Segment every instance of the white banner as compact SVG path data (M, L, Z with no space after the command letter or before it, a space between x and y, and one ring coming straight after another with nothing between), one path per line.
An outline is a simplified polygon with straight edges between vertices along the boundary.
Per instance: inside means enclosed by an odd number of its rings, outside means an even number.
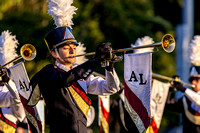
M28 99L31 93L31 91L29 87L29 82L30 82L25 68L24 64L21 62L17 64L9 68L9 69L11 73L11 77L15 83L18 90L20 94L21 95L26 99Z
M153 81L151 93L151 100L150 104L151 106L151 118L153 118L156 124L157 128L161 127L160 126L161 121L165 105L168 94L169 89L170 85L169 83L164 83L159 81L155 79Z
M30 80L29 79L23 62L21 62L17 64L9 68L9 69L11 73L11 77L13 81L14 81L19 92L22 103L23 104L25 109L26 115L28 119L34 126L37 130L38 132L42 132L42 126L40 116L39 118L38 110L36 106L32 107L30 107L26 106L27 101L31 93L31 91L29 85Z
M125 107L127 111L128 111L130 116L136 125L139 131L140 132L144 132L148 127L150 123L150 99L151 79L151 60L152 54L148 52L149 53L146 53L128 54L124 55L124 75L125 85L124 83L125 89Z

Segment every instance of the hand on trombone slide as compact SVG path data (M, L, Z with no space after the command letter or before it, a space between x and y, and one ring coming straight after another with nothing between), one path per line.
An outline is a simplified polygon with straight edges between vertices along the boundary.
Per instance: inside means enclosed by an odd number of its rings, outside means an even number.
M124 56L117 56L117 55L112 53L112 51L110 51L110 58L105 59L103 60L105 61L101 62L101 66L107 68L105 69L109 68L110 65L112 69L115 62L117 62L122 61L123 57Z
M3 83L8 82L10 78L9 79L8 70L6 68L2 68L1 70L0 68L0 85Z
M96 49L96 52L94 58L99 61L101 62L101 66L108 70L108 71L112 71L114 62L115 62L119 60L119 56L118 58L112 51L111 43L102 43L98 45Z
M183 88L185 85L193 88L195 87L195 85L186 83L180 80L180 77L177 75L173 76L172 78L170 77L165 76L154 73L152 75L153 78L157 78L169 81L171 83L171 87L174 88L178 89L177 90L183 91L186 89Z
M181 81L179 76L178 75L174 75L173 78L174 80L169 83L171 83L171 87L176 89L182 92L185 92L186 89Z
M169 34L165 34L162 38L161 42L154 43L152 44L140 46L128 48L126 48L114 50L111 49L109 50L110 56L107 56L110 58L104 58L102 65L102 67L108 66L110 62L114 62L121 61L123 58L123 56L114 56L113 57L114 53L124 52L133 50L138 49L151 47L155 47L162 46L163 50L168 53L170 53L174 51L175 47L175 40L173 36ZM83 56L88 56L98 54L98 51L97 53L95 52L91 52L89 53L83 54L67 57L68 58L73 58ZM109 48L110 44L111 43L104 43L101 45L107 45Z

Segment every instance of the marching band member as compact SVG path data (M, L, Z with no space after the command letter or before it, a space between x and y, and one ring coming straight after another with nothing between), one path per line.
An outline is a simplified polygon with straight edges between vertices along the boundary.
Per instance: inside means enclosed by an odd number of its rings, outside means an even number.
M91 75L94 70L99 67L101 63L104 59L109 57L109 51L111 50L110 43L103 43L99 45L96 49L96 53L95 57L90 59L84 63L80 65L74 64L76 58L67 58L76 55L76 47L79 45L73 35L71 25L71 17L74 13L75 7L70 5L74 2L72 1L64 1L65 3L60 2L62 1L53 1L49 0L49 14L51 14L55 20L56 28L51 31L45 36L45 40L46 44L50 51L51 55L55 61L55 64L50 64L41 69L31 80L31 84L33 88L38 87L46 103L46 106L49 114L50 126L50 132L53 133L65 132L76 133L87 133L87 117L89 108L91 104L91 100L87 97L87 93L98 95L110 95L119 91L119 80L117 75L113 67L113 62L108 66L106 68L106 80L100 77L95 77ZM63 23L59 20L62 23L58 23L57 19L60 19L59 13L67 15L66 18L70 18L70 22L63 21ZM34 89L33 91L32 97L34 94ZM68 12L60 13L64 11ZM63 7L64 9L60 8Z
M200 68L199 64L200 62L199 58L200 58L199 54L200 48L199 43L200 45L200 36L195 36L194 39L190 44L190 63L191 61L190 75L189 80L191 84L195 85L195 87L191 89L193 90L184 87L180 82L174 81L172 87L177 89L178 90L183 92L184 94L185 95L181 98L177 100L173 98L170 97L171 93L169 93L169 96L166 104L166 108L177 112L182 113L182 119L183 129L183 133L187 133L189 132L196 133L200 133L200 88ZM176 76L175 79L178 78L178 76Z
M117 99L111 100L111 113L109 114L112 114L114 118L113 119L117 121L112 123L119 125L121 125L120 126L116 128L120 128L120 133L139 133L138 129L137 129L136 125L133 121L127 110L125 108L125 104L124 106L125 100L124 87L121 83L120 86L121 90L118 93L119 95L119 99ZM132 43L131 46L132 47L142 46L154 43L153 39L152 38L148 36L143 36L145 37L139 38L137 39L134 45ZM137 53L153 52L153 48L145 48L143 49L137 49L132 52ZM115 124L114 127L116 127ZM112 112L113 110L113 114Z
M28 132L28 126L24 109L20 99L19 94L14 82L9 78L9 74L7 70L1 69L0 89L0 132L7 133L12 133L19 132L15 129L22 128L23 132ZM10 32L7 31L3 31L0 37L0 46L1 50L0 55L0 64L2 65L6 63L12 59L17 55L15 51L16 46L18 43L14 36L12 36ZM12 64L13 63L9 64L12 65Z

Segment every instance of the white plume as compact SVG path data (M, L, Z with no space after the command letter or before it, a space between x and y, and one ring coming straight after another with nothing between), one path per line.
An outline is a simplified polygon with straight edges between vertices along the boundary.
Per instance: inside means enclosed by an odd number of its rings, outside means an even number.
M16 52L16 48L17 48L19 43L18 42L16 39L16 36L12 36L11 33L11 31L10 33L7 29L7 31L3 31L1 34L0 39L0 64L3 65L8 62L12 60L18 56ZM13 65L13 63L11 63L6 66L9 67Z
M47 3L49 3L48 8L49 6L48 14L52 16L54 20L56 26L58 27L67 26L71 28L73 27L71 27L73 24L72 19L74 14L77 14L74 12L78 9L75 7L70 5L73 3L73 0L47 0Z
M83 43L82 45L79 41L78 45L79 44L76 49L76 54L78 55L87 53L84 51L86 50L86 46L85 48ZM77 64L81 64L88 60L85 56L79 56L81 57L76 57L76 59L75 63Z
M189 55L190 59L190 63L196 66L200 66L200 36L199 35L195 35L197 36L194 36L194 38L191 42L189 46L189 51L190 57Z
M154 43L153 39L148 36L144 36L143 38L138 38L136 41L135 45L131 44L131 47L141 46L150 44ZM152 52L153 51L153 47L149 48L145 48L135 49L134 52L137 53Z

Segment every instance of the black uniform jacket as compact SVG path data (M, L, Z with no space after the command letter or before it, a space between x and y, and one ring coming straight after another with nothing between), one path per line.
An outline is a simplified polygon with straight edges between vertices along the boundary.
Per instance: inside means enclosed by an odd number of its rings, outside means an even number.
M86 122L86 118L79 108L74 104L72 97L71 97L69 92L66 87L71 85L73 82L79 80L77 79L82 79L82 75L81 77L76 70L80 70L79 68L74 70L75 69L69 70L71 71L66 72L60 69L53 65L47 65L40 71L31 79L31 84L33 84L37 83L39 86L42 95L45 101L48 113L48 118L50 125L50 132L53 133L62 133L66 132L71 133L86 133L87 131Z
M185 113L183 102L183 98L185 97L187 105L188 105L188 111L195 116L196 114L196 116L200 116L200 113L197 112L191 108L191 101L185 96L179 99L180 100L170 99L170 97L168 97L165 108L182 114L182 119L183 129L183 133L200 133L200 125L197 125L190 121L187 117ZM168 94L171 95L171 93Z

